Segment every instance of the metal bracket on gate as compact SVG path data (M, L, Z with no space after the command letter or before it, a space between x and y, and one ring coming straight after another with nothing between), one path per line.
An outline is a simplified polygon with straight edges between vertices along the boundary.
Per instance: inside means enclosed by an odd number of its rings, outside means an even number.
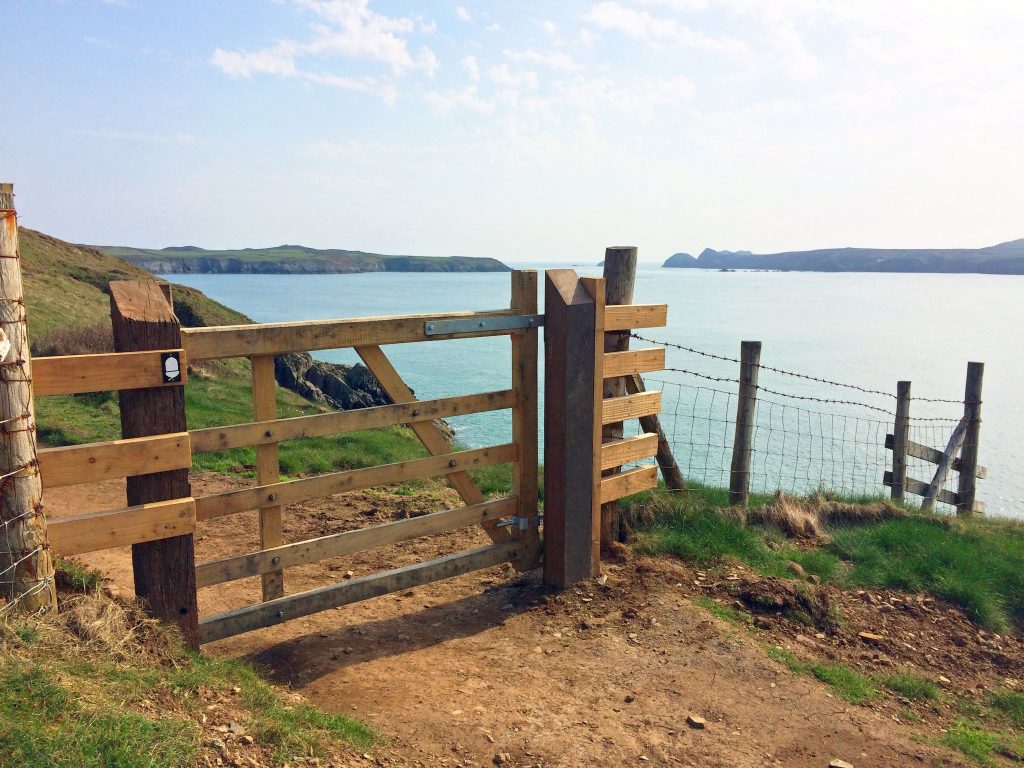
M493 317L484 320L471 318L446 320L430 321L424 324L424 332L426 336L459 334L486 331L501 331L540 327L544 325L544 315L518 315Z
M521 531L526 531L529 527L530 517L522 517L512 516L506 520L502 521L497 524L498 527L514 527ZM544 516L537 514L533 519L535 527L539 528Z

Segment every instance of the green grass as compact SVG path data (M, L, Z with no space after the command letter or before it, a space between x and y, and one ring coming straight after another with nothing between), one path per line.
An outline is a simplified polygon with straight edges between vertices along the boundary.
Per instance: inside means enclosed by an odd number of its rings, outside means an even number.
M1013 734L991 730L972 720L957 719L939 741L943 744L962 753L979 764L985 766L996 765L995 755L1005 756L1016 762L1024 762L1024 737Z
M902 672L878 676L877 680L884 687L908 699L915 701L939 701L942 696L941 690L935 682L924 677L910 672Z
M633 540L637 550L649 554L670 554L702 565L731 560L741 561L764 575L789 576L788 561L794 561L824 581L847 587L886 587L930 594L963 607L976 622L990 630L1005 631L1008 627L1024 625L1024 525L1008 520L977 518L952 519L922 513L888 521L838 524L831 530L832 540L822 547L797 547L775 528L747 526L721 509L723 491L698 488L687 494L656 494L632 500L631 517L640 521Z
M1024 728L1024 693L1002 690L991 693L989 699L989 704L992 710L1009 721L1015 728Z
M790 651L779 646L768 645L765 649L768 656L796 673L809 675L828 685L843 699L855 705L879 698L879 692L870 678L841 663L803 662Z
M753 619L751 615L728 605L724 605L705 595L697 595L690 599L692 603L704 609L716 617L731 624L739 626L753 626Z

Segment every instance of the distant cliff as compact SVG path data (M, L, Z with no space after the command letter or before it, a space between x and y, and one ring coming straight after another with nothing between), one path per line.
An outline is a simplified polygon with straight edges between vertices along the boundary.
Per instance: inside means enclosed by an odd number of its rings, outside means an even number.
M953 273L975 273L1024 275L1024 238L980 249L897 249L841 248L761 254L754 254L749 251L717 251L707 248L696 258L686 253L677 253L665 261L663 267L714 269L753 269L791 271Z
M90 246L100 251L157 274L202 273L320 274L329 273L391 272L491 272L510 271L508 267L496 259L475 257L435 257L386 255L336 249L317 249L296 245L283 245L271 248L227 250L210 250L192 246L146 249L116 246Z

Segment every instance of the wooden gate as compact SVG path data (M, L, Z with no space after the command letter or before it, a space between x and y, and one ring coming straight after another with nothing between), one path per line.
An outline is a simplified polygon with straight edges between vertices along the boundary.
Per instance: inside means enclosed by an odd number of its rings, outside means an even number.
M46 487L126 477L128 507L50 520L51 546L67 556L131 543L136 592L159 618L176 623L192 647L323 610L504 563L526 570L540 563L537 399L538 331L547 318L537 313L537 272L513 271L510 308L489 311L182 329L174 315L168 285L148 280L111 283L115 353L35 360L35 395L119 390L123 439L40 451L39 465ZM571 294L583 287L591 298L566 325L567 309L549 290L548 369L548 553L545 580L560 587L598 572L600 504L655 484L655 467L639 467L602 479L602 473L655 453L656 443L648 433L602 445L601 425L658 412L658 393L641 393L605 400L601 382L662 367L665 354L654 349L604 354L604 332L664 324L665 306L604 306L603 280L579 281L573 272L554 270L547 279ZM353 490L438 476L448 479L464 505L405 520L286 544L282 536L282 508L296 502ZM483 337L508 336L512 348L511 387L503 390L418 401L385 354L385 345ZM352 347L391 399L391 405L289 418L277 418L274 363L277 354ZM428 451L425 458L281 481L278 448L282 441L408 424ZM489 545L295 594L285 594L286 568L480 524L492 540ZM189 362L243 357L251 360L254 421L191 431L186 426L184 393ZM193 453L255 447L256 477L252 487L193 498L187 478ZM260 550L196 564L193 537L197 523L258 509ZM440 419L511 408L511 443L455 451L434 422ZM262 578L261 602L211 616L198 616L196 590L255 575ZM513 465L511 493L500 498L485 498L468 471L500 464ZM585 566L566 569L566 552L586 551Z

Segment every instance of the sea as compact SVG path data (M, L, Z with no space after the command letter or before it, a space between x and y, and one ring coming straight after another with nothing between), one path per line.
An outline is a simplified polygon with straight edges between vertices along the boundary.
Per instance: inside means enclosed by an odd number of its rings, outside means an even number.
M668 327L636 330L635 348L667 343L666 371L646 375L646 387L663 391L662 422L684 474L693 481L727 486L741 340L762 341L760 381L751 483L754 490L806 492L821 488L849 495L884 495L883 473L892 461L884 440L891 431L897 380L912 381L911 439L942 451L961 415L968 361L985 363L979 454L988 476L978 481L978 495L989 515L1024 517L1024 276L784 272L688 270L639 265L633 302L669 304ZM167 280L194 287L261 323L504 308L510 304L510 276L506 273L370 273L338 275L166 275ZM512 358L508 337L393 345L386 350L400 373L421 399L509 388ZM452 418L458 441L469 448L507 442L512 432L509 411ZM601 276L600 267L566 264L511 264L540 271L540 300L543 305L543 269L572 266L581 276ZM359 362L352 349L315 352L319 359L343 363ZM928 484L935 465L912 458L909 476ZM956 491L955 471L944 486Z

